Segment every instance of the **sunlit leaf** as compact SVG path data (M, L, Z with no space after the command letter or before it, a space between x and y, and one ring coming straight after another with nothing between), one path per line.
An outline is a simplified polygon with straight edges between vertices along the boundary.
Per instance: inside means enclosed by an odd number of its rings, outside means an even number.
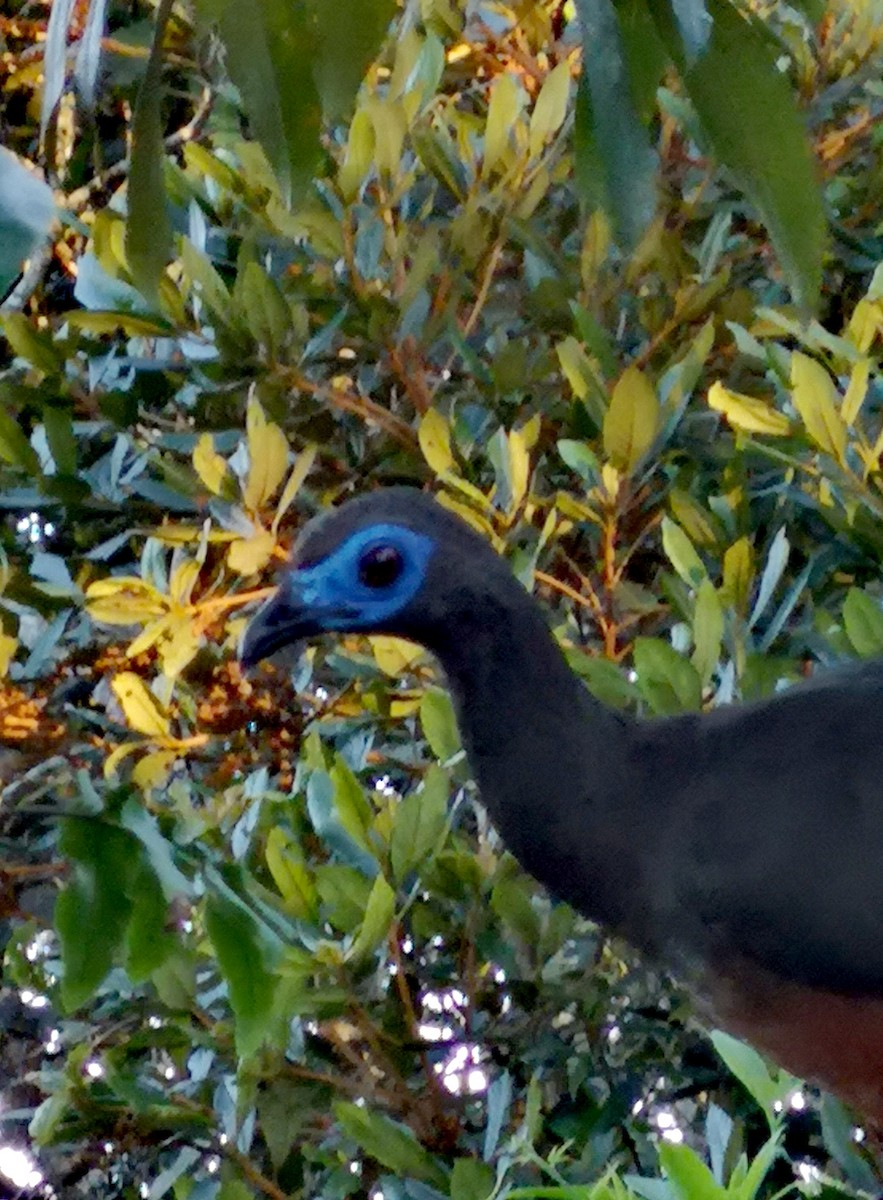
M715 381L709 389L707 399L711 408L722 413L733 427L746 432L782 436L790 431L790 423L787 417L760 399L732 391L724 387L719 381Z
M168 735L170 727L170 718L140 677L132 672L122 672L112 677L111 687L121 706L128 724L136 731L149 737L163 737Z

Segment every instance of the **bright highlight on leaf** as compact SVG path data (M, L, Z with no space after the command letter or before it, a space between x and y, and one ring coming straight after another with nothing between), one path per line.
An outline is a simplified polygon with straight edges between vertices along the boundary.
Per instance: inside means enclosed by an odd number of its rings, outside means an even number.
M725 387L717 380L709 389L707 398L709 406L726 417L731 426L743 432L782 436L787 435L790 430L790 423L785 416L760 399L733 391Z
M164 737L169 734L170 722L168 715L140 677L132 672L122 672L112 678L111 687L122 708L128 724L137 732L149 737Z

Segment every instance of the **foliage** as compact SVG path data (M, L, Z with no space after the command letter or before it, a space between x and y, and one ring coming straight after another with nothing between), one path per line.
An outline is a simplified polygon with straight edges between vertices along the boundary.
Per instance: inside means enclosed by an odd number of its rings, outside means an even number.
M618 97L591 90L592 126L574 95L579 31L566 4L360 6L369 23L329 21L333 5L100 6L54 4L50 32L29 7L1 20L8 147L45 166L59 219L43 249L45 192L7 203L0 158L0 200L27 264L3 306L0 378L0 751L4 966L3 1141L30 1147L56 1196L283 1197L287 1195L611 1200L769 1196L824 1180L827 1194L880 1190L871 1137L856 1142L850 1116L720 1033L708 1040L676 986L539 891L501 846L472 787L449 704L431 659L395 638L348 639L311 649L303 661L243 679L234 661L238 635L305 516L357 490L400 480L426 485L485 534L544 601L574 669L606 701L654 715L765 695L822 663L883 651L880 599L882 247L875 220L879 170L878 10L837 1L817 24L783 6L732 29L734 10L710 10L749 66L753 100L718 46L712 80L681 27L629 100L662 182L635 246L618 245L633 186L603 125ZM806 111L836 251L825 264L822 319L802 321L783 279L812 294L815 250L797 228L814 204L803 189L798 143L753 102L774 92L759 46L781 58ZM721 153L777 241L783 276L765 230L707 151ZM79 102L65 78L66 36L75 47ZM759 195L780 135L782 175ZM638 36L622 51L634 77Z

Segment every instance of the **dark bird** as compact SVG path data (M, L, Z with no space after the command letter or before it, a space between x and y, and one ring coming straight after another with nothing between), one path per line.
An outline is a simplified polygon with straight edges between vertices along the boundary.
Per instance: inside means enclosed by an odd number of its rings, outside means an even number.
M513 855L550 892L671 969L692 986L710 1020L749 1040L790 1071L828 1087L878 1122L883 1122L883 661L832 672L758 703L644 721L605 708L570 670L537 604L479 535L429 497L411 489L391 487L348 502L306 525L276 594L255 616L243 637L242 663L252 665L288 644L329 632L387 633L415 640L437 657L447 677L467 754L485 804Z

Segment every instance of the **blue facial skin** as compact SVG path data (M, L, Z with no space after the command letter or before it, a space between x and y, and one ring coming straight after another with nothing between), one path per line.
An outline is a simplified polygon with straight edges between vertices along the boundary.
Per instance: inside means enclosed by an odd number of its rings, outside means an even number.
M283 585L285 599L306 609L324 629L353 631L375 628L397 615L414 597L424 581L428 564L435 547L431 538L402 526L380 523L356 532L326 557L312 565L298 568L290 572ZM371 588L360 579L360 561L369 550L390 546L400 553L403 565L400 575L389 585Z

